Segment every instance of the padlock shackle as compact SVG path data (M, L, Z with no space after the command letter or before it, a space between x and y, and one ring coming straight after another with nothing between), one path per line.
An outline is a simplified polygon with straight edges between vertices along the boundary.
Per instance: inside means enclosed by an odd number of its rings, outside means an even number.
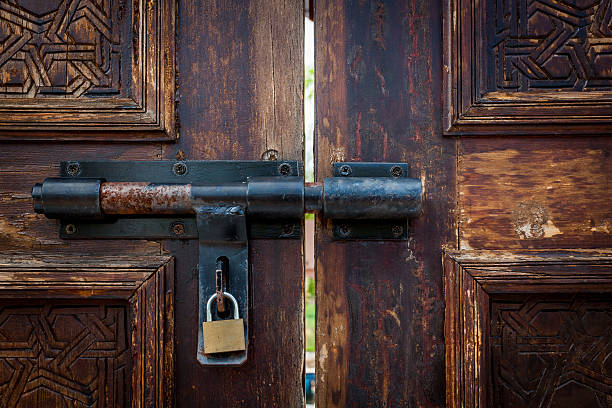
M239 309L237 300L234 296L227 292L223 292L223 296L229 298L233 304L234 308L233 319L238 321L239 317ZM211 296L207 302L206 309L206 317L207 315L206 321L211 323L212 319L211 307L213 300L215 300L217 296L216 293Z

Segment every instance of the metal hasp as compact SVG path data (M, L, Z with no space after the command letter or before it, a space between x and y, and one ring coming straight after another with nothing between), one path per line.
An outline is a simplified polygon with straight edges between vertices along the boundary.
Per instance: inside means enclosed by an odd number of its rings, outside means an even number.
M199 239L199 328L206 319L206 302L216 293L227 291L236 297L240 316L244 320L245 350L205 355L202 330L198 330L197 360L206 365L240 365L246 361L248 350L248 324L249 284L248 240L255 238L299 238L303 217L306 212L317 212L332 220L336 239L407 239L407 220L421 214L422 189L420 180L408 178L408 165L393 163L335 163L334 168L335 177L326 178L323 183L304 183L300 162L241 161L135 161L131 162L97 161L93 162L62 162L60 178L49 178L33 187L32 194L35 212L61 220L60 236L68 239L113 238L168 239ZM214 301L215 314L228 314L225 305L218 310Z

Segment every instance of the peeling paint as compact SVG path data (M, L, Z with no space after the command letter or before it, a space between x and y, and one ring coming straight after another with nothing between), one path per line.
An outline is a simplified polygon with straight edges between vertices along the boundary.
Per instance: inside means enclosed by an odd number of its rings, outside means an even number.
M546 209L543 205L533 202L521 202L517 208L513 211L513 220L512 225L514 230L521 239L530 239L549 238L553 236L562 234L559 228L555 226L550 218Z

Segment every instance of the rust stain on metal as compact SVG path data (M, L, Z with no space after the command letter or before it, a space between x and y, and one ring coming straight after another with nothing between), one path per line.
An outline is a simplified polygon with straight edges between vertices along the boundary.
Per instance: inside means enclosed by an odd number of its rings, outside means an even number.
M113 183L102 183L100 191L100 203L102 211L106 214L118 215L141 214L167 214L188 213L192 212L191 197L191 185L174 185L154 184L143 182L132 182L128 183L117 182Z

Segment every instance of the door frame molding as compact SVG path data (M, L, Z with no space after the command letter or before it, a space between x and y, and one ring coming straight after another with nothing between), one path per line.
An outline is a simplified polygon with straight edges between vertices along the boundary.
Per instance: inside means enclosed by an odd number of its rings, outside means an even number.
M42 300L86 300L127 301L128 322L126 326L131 357L131 407L174 407L174 258L168 256L138 257L109 256L105 257L36 255L32 256L16 255L0 259L0 300L23 299Z
M553 251L444 251L443 258L445 303L446 380L447 408L487 407L490 388L490 361L488 337L490 320L490 299L492 295L509 294L567 294L612 293L612 251L600 250Z

